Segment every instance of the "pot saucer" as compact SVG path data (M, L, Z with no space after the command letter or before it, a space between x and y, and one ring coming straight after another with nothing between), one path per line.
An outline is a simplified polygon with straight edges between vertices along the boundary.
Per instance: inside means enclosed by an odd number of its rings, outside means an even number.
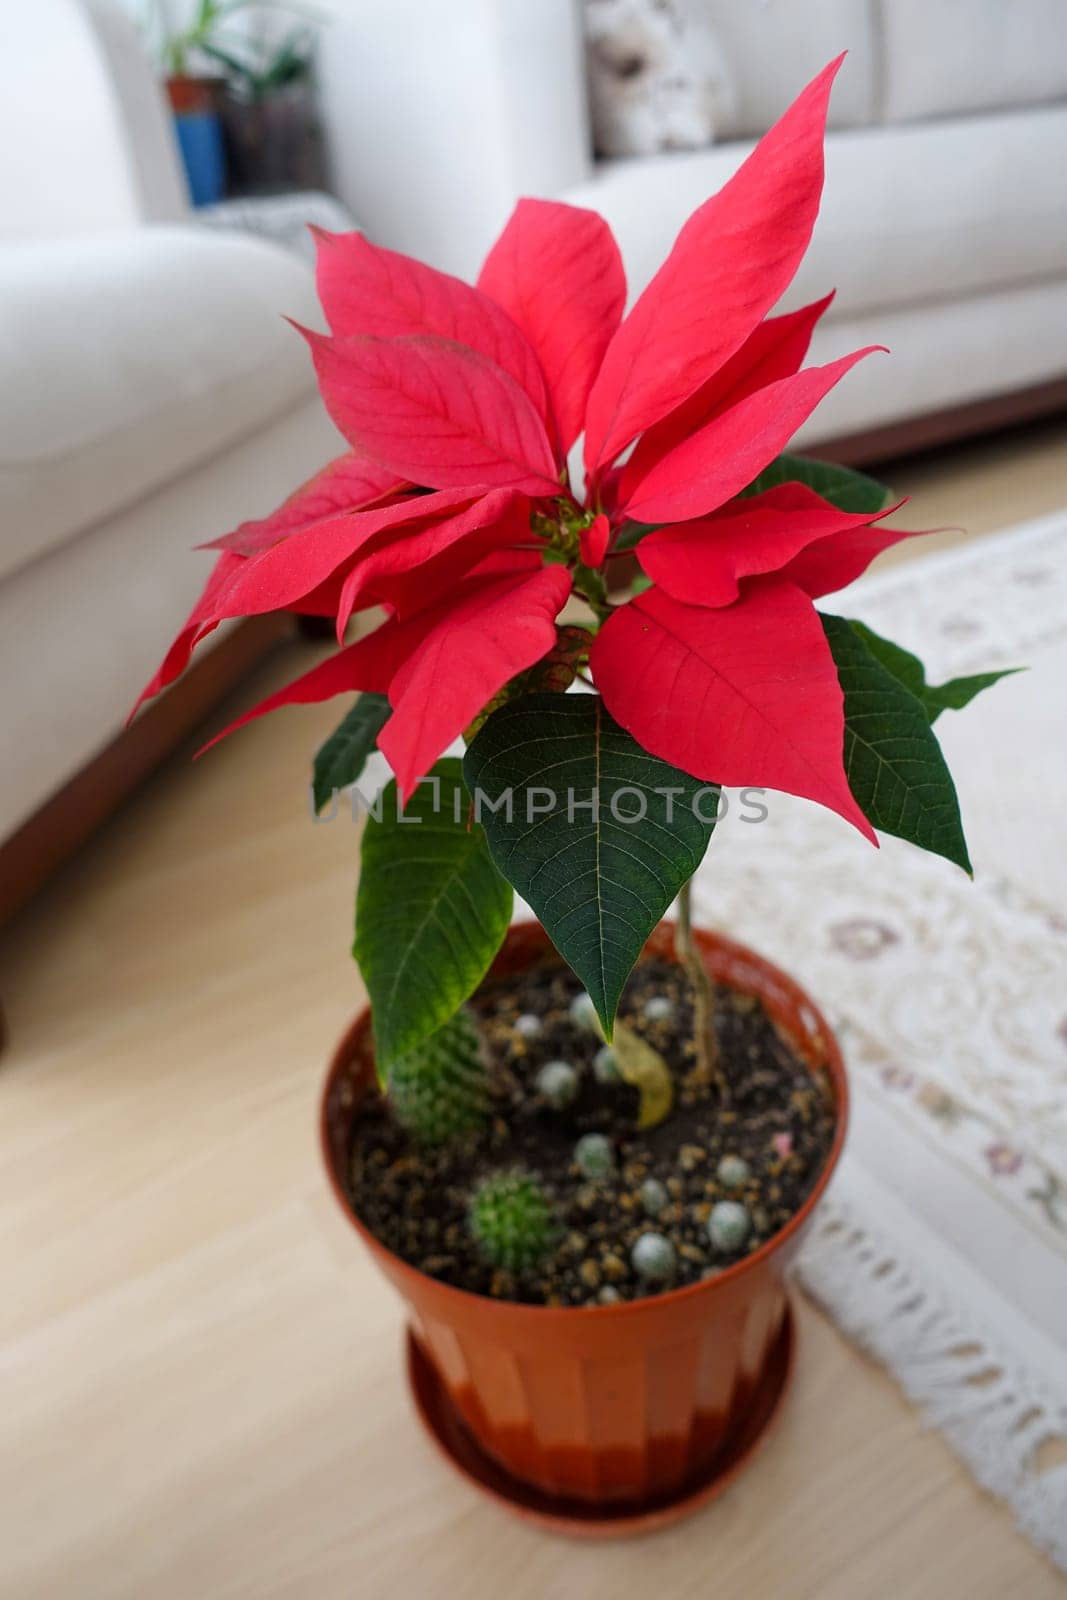
M793 1373L795 1345L794 1317L789 1305L748 1418L737 1435L707 1469L672 1498L602 1507L547 1494L516 1479L499 1466L478 1445L456 1413L439 1378L409 1329L407 1336L406 1376L421 1422L446 1460L470 1483L511 1512L556 1533L578 1538L601 1539L631 1537L658 1531L687 1516L719 1495L751 1460L776 1421Z

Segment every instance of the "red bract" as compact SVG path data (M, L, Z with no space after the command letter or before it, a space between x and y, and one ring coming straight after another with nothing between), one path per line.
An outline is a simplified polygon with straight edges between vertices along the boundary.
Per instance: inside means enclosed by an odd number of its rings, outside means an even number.
M361 234L337 235L314 229L318 244L317 289L332 332L341 337L368 335L384 338L427 335L449 340L489 358L525 391L543 420L549 415L545 380L536 353L502 305L482 291L400 254L374 246Z
M401 497L406 486L393 471L349 452L330 463L312 479L297 490L274 512L266 518L242 523L232 532L208 543L204 547L231 551L244 556L255 555L279 543L290 534L315 522L344 511L391 503Z
M817 541L832 550L840 546L827 536L869 527L871 515L844 513L801 484L789 483L747 499L736 500L703 519L667 525L643 538L636 550L644 571L669 595L691 605L717 607L730 605L739 596L741 579L784 569L803 549ZM898 529L881 535L882 547L900 537Z
M449 596L406 621L392 620L269 698L226 729L212 743L257 717L287 704L316 702L349 689L388 693L394 713L378 740L396 773L402 796L406 799L443 750L465 729L489 701L513 676L538 662L555 644L555 618L570 592L570 578L561 566L551 566L499 576L473 576L458 584Z
M717 414L662 457L628 496L625 472L620 489L621 509L635 521L673 522L712 511L746 487L765 465L776 456L825 395L856 362L871 351L863 349L821 368L810 368L757 390L730 408Z
M795 374L803 364L817 322L834 298L832 291L821 300L792 313L766 319L755 328L736 353L690 397L642 435L620 476L620 494L624 497L667 452L727 408L775 380Z
M733 178L686 222L667 260L644 291L609 346L590 397L585 427L585 463L590 472L602 471L639 434L684 402L730 358L789 286L809 242L818 209L823 179L823 142L829 93L843 56L825 68L758 145Z
M749 497L742 493L865 350L801 371L813 330L831 297L784 315L768 315L793 278L811 234L821 194L826 105L839 60L816 77L728 183L687 221L665 262L624 319L625 283L618 249L606 223L592 212L545 200L521 200L474 287L355 235L318 235L318 287L332 334L306 333L326 406L351 448L271 515L215 541L224 554L147 694L174 680L197 642L222 619L283 609L335 615L340 637L353 613L384 605L386 622L248 714L360 689L387 694L394 711L379 738L406 795L491 698L556 645L556 618L575 585L600 624L589 667L610 712L647 750L705 780L780 788L828 804L870 835L843 773L843 694L813 598L853 579L903 532L874 527L875 515L846 514L796 482ZM653 587L626 604L611 604L599 569L632 544ZM569 477L567 454L584 433L585 493Z
M559 490L559 474L544 422L526 393L495 362L451 341L423 335L386 340L370 336L332 339L306 331L324 400L336 425L356 450L398 474L430 487L507 486L548 497Z
M743 600L721 609L685 605L655 587L618 611L595 641L592 657L593 672L608 709L643 747L698 777L728 785L757 784L804 796L832 808L874 840L874 833L850 792L842 761L844 738L843 696L821 624L806 594L776 574L749 581Z
M507 310L539 359L550 389L558 440L565 453L582 433L590 392L621 319L626 297L626 281L619 249L605 221L594 213L544 201L522 200L487 258L478 286Z

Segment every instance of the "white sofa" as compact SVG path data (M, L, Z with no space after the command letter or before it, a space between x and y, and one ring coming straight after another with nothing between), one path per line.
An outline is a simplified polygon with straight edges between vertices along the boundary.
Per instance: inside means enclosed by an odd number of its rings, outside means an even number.
M130 21L103 3L35 0L6 19L5 42L14 62L0 107L0 842L9 838L120 734L130 705L194 600L212 558L190 555L191 547L270 507L337 452L338 439L319 404L305 350L279 313L316 320L311 272L294 255L247 237L192 226L168 111ZM28 881L29 863L9 851L0 866ZM40 839L26 836L25 851L42 849Z
M678 0L711 21L732 81L734 116L725 141L695 152L597 163L590 154L579 0L331 0L336 21L323 38L326 113L339 193L375 238L471 275L519 193L555 195L602 211L621 239L632 290L646 283L688 212L733 173L757 137L824 63L847 47L849 55L834 91L823 209L810 253L785 304L798 304L836 286L839 294L812 347L816 362L872 341L890 345L893 357L866 362L832 394L802 436L811 445L1040 385L1032 405L1067 399L1051 381L1067 376L1067 21L1063 0Z

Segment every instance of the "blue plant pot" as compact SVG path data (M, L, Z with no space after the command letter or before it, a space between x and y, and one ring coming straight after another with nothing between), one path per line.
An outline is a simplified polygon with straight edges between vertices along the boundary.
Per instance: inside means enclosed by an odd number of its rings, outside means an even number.
M214 111L176 113L175 120L180 148L188 180L193 206L198 207L218 202L224 196L226 174L224 148L220 118Z

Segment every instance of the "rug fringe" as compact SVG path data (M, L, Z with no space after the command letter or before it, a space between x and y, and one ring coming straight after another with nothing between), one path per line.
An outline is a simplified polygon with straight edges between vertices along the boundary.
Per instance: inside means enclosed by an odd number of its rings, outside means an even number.
M802 1285L853 1341L868 1351L891 1372L928 1425L942 1432L980 1484L1012 1507L1018 1526L1062 1568L1067 1571L1067 1459L1042 1462L1040 1452L1048 1444L1067 1450L1067 1397L1059 1398L1017 1356L996 1339L938 1283L905 1260L905 1251L846 1200L833 1196L824 1201L796 1268Z

